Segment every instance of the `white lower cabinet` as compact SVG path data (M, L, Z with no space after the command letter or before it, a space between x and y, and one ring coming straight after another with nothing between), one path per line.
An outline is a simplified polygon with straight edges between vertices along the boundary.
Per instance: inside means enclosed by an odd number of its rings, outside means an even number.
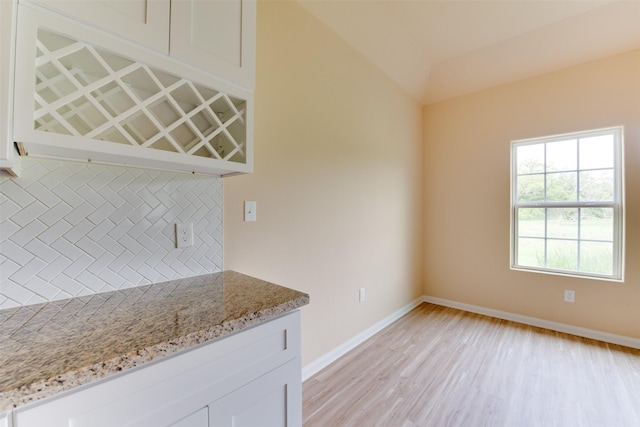
M298 310L284 316L222 339L141 367L109 379L14 410L14 427L63 426L85 427L118 426L154 427L165 426L179 427L256 426L301 426L300 316Z
M208 407L205 407L200 409L194 413L175 423L169 427L205 427L209 426Z
M0 413L0 427L9 427L9 425L10 413Z
M283 427L295 425L301 425L301 382L295 379L295 373L301 371L299 360L294 360L216 401L209 405L209 427Z

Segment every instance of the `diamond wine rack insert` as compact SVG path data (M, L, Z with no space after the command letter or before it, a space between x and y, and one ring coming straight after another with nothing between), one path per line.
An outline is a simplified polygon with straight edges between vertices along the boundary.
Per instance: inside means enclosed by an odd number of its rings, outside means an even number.
M34 126L36 130L100 140L246 164L246 101L99 48L41 28L37 31L36 83L34 113Z

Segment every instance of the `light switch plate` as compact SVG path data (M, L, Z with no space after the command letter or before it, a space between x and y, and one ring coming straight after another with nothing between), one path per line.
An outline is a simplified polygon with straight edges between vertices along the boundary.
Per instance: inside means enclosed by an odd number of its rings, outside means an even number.
M257 220L256 209L256 201L245 201L244 204L244 221L247 222L254 222Z
M193 246L194 242L193 241L193 223L187 223L183 224L176 224L176 247L179 248Z

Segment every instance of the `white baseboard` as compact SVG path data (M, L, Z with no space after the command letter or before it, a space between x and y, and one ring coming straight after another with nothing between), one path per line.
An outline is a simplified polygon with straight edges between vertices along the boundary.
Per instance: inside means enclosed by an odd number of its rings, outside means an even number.
M380 331L402 317L423 302L423 296L412 302L386 317L365 330L335 348L302 368L302 381L306 380L341 357L342 356Z
M403 307L342 344L302 368L302 381L306 380L338 359L354 348L368 339L403 316L423 302L426 302L501 319L587 338L633 348L640 349L640 339L603 332L522 315L487 308L459 302L425 295Z
M599 331L531 317L482 307L440 298L424 295L422 301L445 306L492 317L507 320L560 332L628 347L640 349L640 339L633 338Z

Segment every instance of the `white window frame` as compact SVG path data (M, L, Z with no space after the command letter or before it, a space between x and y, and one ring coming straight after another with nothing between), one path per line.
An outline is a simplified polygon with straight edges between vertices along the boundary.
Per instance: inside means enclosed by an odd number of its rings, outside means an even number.
M620 282L624 282L624 212L623 208L624 190L623 168L624 164L623 153L623 140L624 130L623 126L614 127L527 139L511 141L511 172L510 181L511 185L510 246L510 265L512 270L526 271L558 275ZM574 138L578 139L596 136L610 134L614 136L614 200L610 202L537 202L517 203L517 169L516 148L525 145L542 144ZM518 256L518 208L591 208L604 207L613 209L613 270L611 275L569 270L563 270L547 267L540 267L521 265L517 264ZM547 242L550 238L545 233L545 264ZM546 153L544 176L548 173L546 169ZM579 235L577 241L581 240Z

